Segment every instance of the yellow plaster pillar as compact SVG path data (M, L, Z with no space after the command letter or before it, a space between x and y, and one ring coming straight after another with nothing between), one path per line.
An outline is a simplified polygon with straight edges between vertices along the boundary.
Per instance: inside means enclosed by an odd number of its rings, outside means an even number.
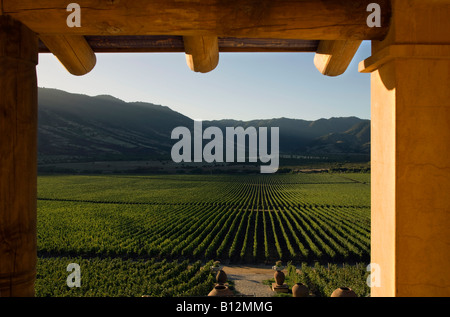
M371 94L372 146L371 150L372 184L371 262L379 265L379 281L372 286L371 296L450 296L450 82L450 0L393 0L391 27L385 41L372 41L372 56L360 64L360 72L371 72Z

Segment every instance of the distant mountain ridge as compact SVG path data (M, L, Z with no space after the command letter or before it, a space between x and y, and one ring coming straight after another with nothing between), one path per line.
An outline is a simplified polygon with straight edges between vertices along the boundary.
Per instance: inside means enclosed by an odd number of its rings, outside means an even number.
M192 129L194 120L165 106L141 102L126 102L109 95L90 96L70 93L55 89L39 88L39 100L38 149L40 162L103 160L124 160L170 158L170 151L176 140L171 140L171 132L175 127L182 126ZM280 127L280 154L318 155L342 153L370 155L370 120L365 120L354 117L339 118L321 119L314 121L282 118L246 121L230 120L203 121L203 127L216 126L222 129L226 127Z

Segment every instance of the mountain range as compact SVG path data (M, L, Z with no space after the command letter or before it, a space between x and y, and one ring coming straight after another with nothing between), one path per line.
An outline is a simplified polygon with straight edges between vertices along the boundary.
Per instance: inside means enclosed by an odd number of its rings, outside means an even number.
M107 160L129 160L170 159L171 148L178 140L171 140L171 132L175 127L182 126L193 129L193 119L164 106L141 102L126 102L108 95L90 96L65 92L57 89L39 88L38 93L38 156L41 163ZM340 154L353 155L361 155L370 159L370 121L353 117L341 117L311 121L298 119L280 118L243 121L229 119L203 122L203 128L214 126L224 129L228 127L280 127L280 155L294 155L323 156Z

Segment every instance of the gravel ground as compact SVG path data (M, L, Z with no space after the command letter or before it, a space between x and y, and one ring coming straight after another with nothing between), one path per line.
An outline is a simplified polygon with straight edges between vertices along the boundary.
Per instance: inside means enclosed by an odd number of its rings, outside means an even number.
M236 266L224 266L223 270L227 274L228 280L233 282L236 290L240 294L245 296L268 297L274 296L275 292L272 291L270 286L262 283L263 280L267 280L273 278L275 273L271 266Z

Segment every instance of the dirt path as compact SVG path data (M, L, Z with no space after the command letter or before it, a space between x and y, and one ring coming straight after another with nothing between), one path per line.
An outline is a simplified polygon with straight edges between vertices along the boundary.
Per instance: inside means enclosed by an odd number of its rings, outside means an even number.
M229 281L233 281L235 289L242 295L247 296L266 297L270 297L274 295L274 293L268 285L264 285L261 281L270 279L274 277L274 270L269 266L245 266L233 265L227 266L227 265L223 267L223 269L227 275Z

